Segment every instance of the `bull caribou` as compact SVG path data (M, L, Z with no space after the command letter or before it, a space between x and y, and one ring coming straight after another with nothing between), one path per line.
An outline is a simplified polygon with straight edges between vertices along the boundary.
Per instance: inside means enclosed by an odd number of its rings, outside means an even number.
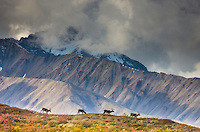
M113 110L104 110L104 113L102 114L108 113L109 114L115 111Z
M137 118L137 116L140 116L140 113L136 114L137 113L131 113L130 116L133 117Z
M51 112L51 109L43 108L42 107L41 112L47 112L45 113Z
M82 113L86 114L86 112L82 109L78 109L78 113L82 112L80 113L84 114Z

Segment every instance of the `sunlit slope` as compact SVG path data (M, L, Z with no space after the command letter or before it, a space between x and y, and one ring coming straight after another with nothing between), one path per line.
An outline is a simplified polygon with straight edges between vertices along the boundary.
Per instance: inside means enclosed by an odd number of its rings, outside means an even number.
M124 107L123 107L116 103L111 101L104 97L96 94L74 86L63 82L46 79L23 78L4 77L0 77L0 103L4 103L13 106L17 106L21 108L32 109L30 110L40 111L43 107L51 109L52 113L63 114L76 114L78 109L81 108L88 112L103 113L103 109L113 109L115 114L130 113L132 111Z

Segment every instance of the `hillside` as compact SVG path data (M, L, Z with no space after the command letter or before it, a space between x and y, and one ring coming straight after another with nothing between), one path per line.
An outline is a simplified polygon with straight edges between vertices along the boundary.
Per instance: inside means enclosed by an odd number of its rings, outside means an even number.
M55 56L49 53L37 54L30 53L25 49L19 45L18 45L16 41L12 39L0 40L0 46L3 47L0 56L2 71L0 71L0 76L11 77L22 77L26 74L25 78L50 79L56 81L64 82L71 85L73 89L77 87L90 93L94 93L95 96L100 96L109 100L114 103L119 103L122 107L148 115L152 115L153 116L178 120L182 122L199 126L200 122L200 82L200 78L185 78L173 75L170 75L162 73L149 72L136 69L109 60L104 58L87 57L83 57L75 53L66 55ZM0 100L3 103L10 103L4 100ZM92 106L83 107L89 110ZM13 98L14 101L16 96L8 96ZM32 101L36 101L37 98L33 98ZM28 99L27 104L32 103Z
M190 131L195 132L199 132L200 130L199 128L192 127L187 125L177 123L173 121L167 119L145 118L134 118L126 116L105 115L101 114L93 114L93 113L81 115L56 115L39 113L34 111L30 111L8 106L9 105L0 104L0 131L124 131L131 132L129 131L136 132L145 132L152 131L150 132L163 131L169 131L186 132Z

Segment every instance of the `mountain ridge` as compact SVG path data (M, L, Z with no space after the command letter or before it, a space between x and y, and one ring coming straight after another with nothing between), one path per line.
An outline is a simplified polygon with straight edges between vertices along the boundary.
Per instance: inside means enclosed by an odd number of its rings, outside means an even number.
M64 46L60 49L54 49L46 47L44 47L37 36L38 35L32 34L25 38L21 38L19 42L17 43L20 45L24 48L30 53L35 54L39 54L37 55L43 56L46 54L56 55L55 56L70 54L75 53L82 57L93 57L103 59L101 58L107 59L112 61L117 62L123 65L140 70L147 71L148 71L146 67L138 61L134 60L123 54L113 53L97 54L92 54L80 48L75 44L74 43L70 44L70 42L66 43L64 48ZM74 39L75 38L70 38L69 41L73 41Z

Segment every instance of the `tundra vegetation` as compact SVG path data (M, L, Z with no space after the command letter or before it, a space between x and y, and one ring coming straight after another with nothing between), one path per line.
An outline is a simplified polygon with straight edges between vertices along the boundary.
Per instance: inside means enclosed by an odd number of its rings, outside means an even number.
M48 131L52 132L57 131L76 131L74 132L80 131L84 131L88 132L93 131L99 131L106 132L115 131L138 132L149 132L147 131L156 132L160 131L165 132L170 132L174 131L187 132L191 131L194 132L199 132L200 130L199 128L177 123L171 120L167 119L144 118L135 118L127 116L121 115L123 116L118 116L106 114L97 114L91 113L87 114L67 115L59 115L43 113L32 111L17 108L8 106L9 105L0 104L0 131L17 131L15 132L22 131Z

